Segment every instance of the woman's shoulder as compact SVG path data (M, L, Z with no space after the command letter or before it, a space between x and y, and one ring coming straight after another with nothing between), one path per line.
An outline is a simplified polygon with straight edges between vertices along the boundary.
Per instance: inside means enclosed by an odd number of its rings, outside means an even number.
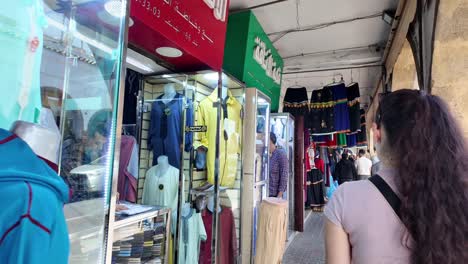
M325 216L333 223L338 226L342 226L345 219L345 215L349 217L349 212L356 212L360 208L362 208L363 204L369 197L372 190L372 186L370 181L366 180L359 181L347 182L338 187L329 201L325 207Z

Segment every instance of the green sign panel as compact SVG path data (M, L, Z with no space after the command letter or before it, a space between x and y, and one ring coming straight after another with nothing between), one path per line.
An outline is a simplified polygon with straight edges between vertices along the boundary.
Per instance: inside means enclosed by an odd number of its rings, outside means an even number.
M227 35L225 47L224 62L223 66L226 71L242 81L249 87L255 87L270 97L272 104L272 111L278 111L283 65L283 61L254 15L250 10L245 12L236 13L229 16L227 30Z

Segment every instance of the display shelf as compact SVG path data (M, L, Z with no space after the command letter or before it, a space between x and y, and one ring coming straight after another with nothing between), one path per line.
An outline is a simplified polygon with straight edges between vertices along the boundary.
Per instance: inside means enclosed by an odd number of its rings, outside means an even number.
M128 263L128 261L139 263L168 263L169 255L169 247L171 232L171 209L163 207L151 206L151 210L130 216L116 214L116 220L113 224L112 230L114 231L112 251L112 263Z
M165 215L170 215L172 209L160 207L153 207L155 208L151 210L146 212L135 215L129 216L120 216L116 215L116 220L114 223L114 229L116 229L132 224L140 222L147 219L154 218ZM169 217L168 222L170 222L170 218Z

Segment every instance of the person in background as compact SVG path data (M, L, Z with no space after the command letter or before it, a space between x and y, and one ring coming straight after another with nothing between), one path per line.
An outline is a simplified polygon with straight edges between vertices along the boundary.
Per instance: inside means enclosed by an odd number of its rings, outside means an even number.
M269 148L270 154L270 166L269 189L269 197L285 198L283 197L286 193L288 180L289 176L289 165L287 157L287 153L282 149L277 147L277 139L276 135L272 132L270 132L270 144Z
M338 163L335 168L335 175L334 173L335 180L337 180L340 185L346 182L351 181L357 180L357 173L356 168L353 161L350 160L347 152L343 152L341 160Z
M443 100L436 96L427 94L423 91L403 89L385 95L379 104L372 129L381 165L378 177L374 176L370 180L347 183L337 189L325 209L326 224L326 252L328 264L370 263L453 264L468 263L468 173L468 148L462 132ZM387 190L381 192L377 186ZM438 159L433 159L436 152Z
M368 179L371 175L372 161L365 156L366 153L364 149L360 149L358 153L359 157L356 161L355 164L357 169L358 179L360 180L364 180Z

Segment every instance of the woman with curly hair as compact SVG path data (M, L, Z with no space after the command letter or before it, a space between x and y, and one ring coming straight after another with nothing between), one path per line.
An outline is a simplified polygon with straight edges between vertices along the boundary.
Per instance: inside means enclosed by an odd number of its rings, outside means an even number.
M337 189L325 210L327 263L331 264L366 263L458 264L468 262L468 151L466 141L447 106L439 97L414 90L401 90L389 94L382 98L373 126L374 138L381 165L378 176L374 176L369 180L345 183Z

